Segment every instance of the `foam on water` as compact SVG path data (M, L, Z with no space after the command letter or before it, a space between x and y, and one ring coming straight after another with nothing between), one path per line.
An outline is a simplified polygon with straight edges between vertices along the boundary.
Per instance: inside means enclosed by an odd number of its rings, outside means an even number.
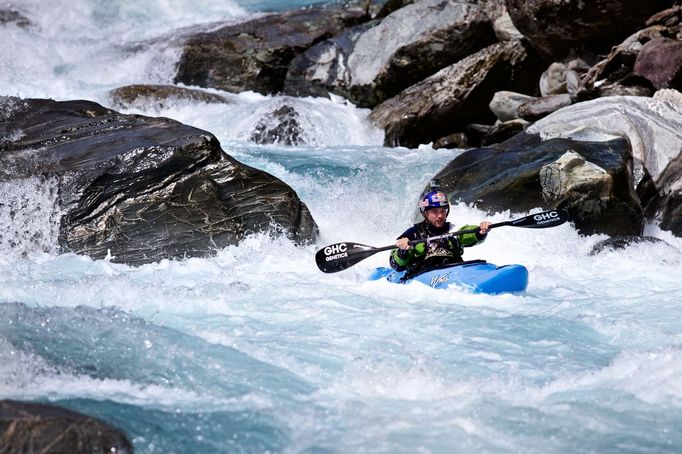
M528 291L519 295L474 295L462 289L435 290L416 283L401 285L365 280L374 267L387 265L388 252L379 253L338 274L322 274L314 263L315 250L331 242L354 241L378 247L388 245L414 221L417 198L432 176L461 151L450 150L383 148L381 134L368 121L368 111L338 100L235 94L209 90L229 99L222 105L168 99L162 105L137 105L124 112L167 116L214 133L225 151L240 161L273 174L292 186L309 208L321 230L317 245L297 246L283 238L259 233L205 258L159 262L136 267L59 252L57 240L59 220L58 181L28 176L0 184L0 394L6 398L55 402L114 423L128 432L138 452L534 452L675 452L681 446L682 402L680 350L682 343L682 240L651 224L645 233L663 240L590 254L603 236L582 236L569 224L542 230L506 227L493 230L484 244L465 250L465 259L483 258L495 264L522 263L531 271ZM302 2L113 1L78 0L74 2L25 0L15 6L35 24L24 30L11 23L0 27L0 41L12 43L0 57L0 94L64 99L87 98L110 106L109 90L128 83L169 83L185 28L238 20L260 10L300 6ZM257 122L284 104L298 111L306 147L260 146L247 142ZM489 213L457 203L449 216L456 225L513 219L529 213ZM2 161L3 170L22 163ZM1 116L14 107L3 101Z

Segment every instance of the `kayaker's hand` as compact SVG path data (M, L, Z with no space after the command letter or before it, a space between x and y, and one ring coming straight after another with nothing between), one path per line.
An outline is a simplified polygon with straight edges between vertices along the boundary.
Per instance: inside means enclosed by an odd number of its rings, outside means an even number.
M485 221L481 221L479 225L479 230L480 234L484 235L487 234L490 229L490 227L492 224L491 222Z
M396 242L396 245L399 249L404 250L406 250L410 248L412 246L410 246L408 238L402 237L403 238L399 238Z

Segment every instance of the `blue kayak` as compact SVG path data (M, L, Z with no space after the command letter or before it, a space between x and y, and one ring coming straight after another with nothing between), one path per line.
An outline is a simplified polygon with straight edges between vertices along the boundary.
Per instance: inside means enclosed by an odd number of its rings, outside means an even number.
M403 279L405 271L399 272L387 267L379 267L370 275L369 280L378 280L384 278L393 283L406 283L417 281L435 288L446 288L450 286L457 286L466 288L475 293L482 293L491 294L521 292L527 288L528 280L528 271L524 266L515 264L500 266L495 265L482 260L475 260L454 264L441 266L424 270L408 279Z

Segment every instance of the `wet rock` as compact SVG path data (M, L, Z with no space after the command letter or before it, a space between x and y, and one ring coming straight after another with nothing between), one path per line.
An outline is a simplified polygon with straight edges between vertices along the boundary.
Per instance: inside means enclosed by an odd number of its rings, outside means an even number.
M581 0L567 0L559 2L552 0L507 0L506 5L515 26L530 42L535 47L545 54L550 61L560 61L573 49L580 52L607 53L611 47L636 30L642 27L650 16L672 5L672 0L652 0L644 2L640 0L592 0L588 2Z
M52 405L5 400L0 402L0 445L4 454L40 453L49 454L71 453L116 454L132 453L133 449L131 443L123 432L89 416Z
M180 100L208 103L228 103L229 101L226 97L213 93L201 90L185 88L171 85L146 85L138 84L136 85L130 85L111 90L109 94L115 106L128 108L133 107L148 109L164 109L169 102L176 102Z
M304 145L305 141L302 136L301 126L299 122L299 115L294 108L285 105L280 107L259 121L251 135L250 140L259 144L279 144L292 146L299 145Z
M589 254L590 255L595 255L606 251L621 250L635 244L646 243L652 244L665 243L663 240L653 237L647 236L623 235L613 237L600 241L593 246Z
M527 133L538 133L545 139L556 137L570 138L576 140L609 141L617 137L626 137L633 152L633 185L638 188L639 199L647 220L654 222L659 222L662 228L669 229L676 235L682 235L682 164L682 151L679 145L682 141L682 95L674 90L661 90L652 97L616 97L602 98L573 105L560 110L536 122L527 129Z
M7 181L39 174L59 180L58 204L63 213L59 229L59 244L62 249L102 259L110 253L115 261L136 265L165 259L209 255L228 245L236 244L250 232L282 232L296 241L305 243L316 238L317 227L308 210L290 187L271 175L239 163L222 150L216 138L209 133L168 119L121 114L88 101L57 101L36 99L3 98L3 112L10 112L0 120L0 136L14 138L0 144L0 178Z
M446 148L444 149L461 148L468 148L469 146L467 136L464 132L458 132L441 138L434 142L433 147L435 149Z
M30 27L34 24L25 16L20 12L13 9L0 9L0 25L9 24L14 24L19 27L24 28Z
M633 70L634 74L646 78L656 89L667 88L671 88L682 89L682 41L679 41L666 38L660 38L649 41L645 44L640 51L635 62Z
M632 184L631 164L632 158L627 140L618 138L607 142L585 142L563 139L541 140L538 136L522 133L509 140L493 147L469 150L456 158L435 176L453 201L474 204L483 210L525 212L537 207L552 208L566 208L579 231L586 234L605 233L610 235L629 234L639 235L642 230L642 213Z
M423 0L404 7L394 12L380 22L354 29L313 47L292 61L285 84L285 93L297 96L318 96L329 92L345 97L360 107L372 107L422 79L494 42L495 38L490 20L481 7L475 4L449 0Z
M265 16L242 23L222 27L214 31L196 34L188 39L182 52L174 82L205 87L210 87L232 92L253 91L264 94L277 93L282 90L288 67L292 59L316 43L338 34L349 26L355 25L367 19L362 9L309 8Z
M517 112L518 116L523 119L529 121L536 121L562 108L570 105L573 103L573 99L571 95L564 93L565 94L551 95L529 100L518 107Z
M388 100L373 109L370 116L374 123L385 130L385 145L414 147L462 130L470 123L491 124L496 120L488 106L495 92L505 90L531 94L536 90L537 80L544 66L534 53L527 50L520 41L512 41L492 45L442 70L430 77L408 88L395 97Z
M643 202L645 215L650 219L658 223L662 229L671 231L675 236L682 236L682 152L676 158L669 162L656 181L652 185L654 189L653 194L649 197L640 196Z

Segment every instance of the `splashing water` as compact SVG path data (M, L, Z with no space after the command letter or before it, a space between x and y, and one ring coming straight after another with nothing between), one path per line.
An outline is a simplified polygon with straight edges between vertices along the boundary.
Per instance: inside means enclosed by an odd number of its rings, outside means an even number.
M318 244L299 248L281 236L255 235L208 258L158 262L136 268L58 251L58 181L30 176L0 183L0 395L5 398L51 402L93 415L125 430L139 452L392 452L678 452L682 443L682 348L682 240L651 224L646 233L666 241L589 254L603 236L580 236L570 224L543 230L496 228L483 245L466 250L466 259L483 258L496 264L523 263L530 271L529 291L520 295L473 295L463 290L439 291L415 284L403 285L365 281L372 268L387 264L387 254L377 254L340 273L326 275L315 268L314 253L322 245L343 240L386 246L413 221L417 197L433 175L461 151L381 148L382 135L367 120L368 112L337 100L230 94L214 90L232 102L218 105L177 100L160 106L136 106L127 112L167 116L215 133L229 155L278 177L295 189L321 228ZM61 99L88 98L110 106L109 90L128 83L169 83L185 28L246 17L259 9L300 6L300 2L79 1L68 3L25 0L15 6L35 24L25 30L12 24L0 27L0 40L15 43L0 59L0 94ZM247 142L258 119L286 103L298 111L306 147L260 146ZM456 224L508 220L525 213L485 213L472 206L454 205L449 219ZM1 168L22 164L4 160Z

